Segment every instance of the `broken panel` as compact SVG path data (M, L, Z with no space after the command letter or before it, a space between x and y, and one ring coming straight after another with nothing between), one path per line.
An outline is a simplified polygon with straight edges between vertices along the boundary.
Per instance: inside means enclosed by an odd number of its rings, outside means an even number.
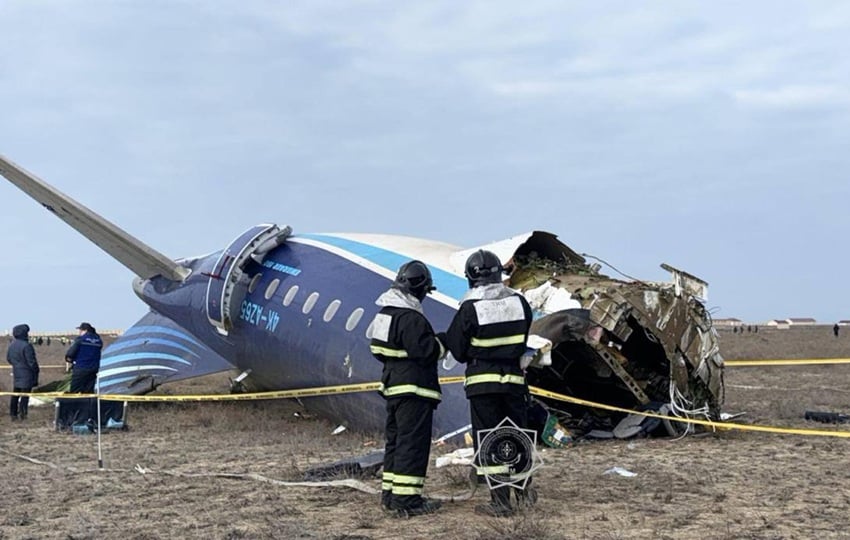
M528 384L566 395L634 410L669 410L673 415L718 419L723 401L723 362L710 316L702 303L707 295L707 283L683 271L662 264L674 277L670 283L619 280L601 273L599 264L589 265L585 259L549 233L534 232L516 251L506 266L511 272L509 285L527 294L535 313L532 332L552 341L552 365L528 370ZM543 399L545 407L560 411L560 420L574 433L581 435L592 431L611 430L628 415L573 406L566 403Z

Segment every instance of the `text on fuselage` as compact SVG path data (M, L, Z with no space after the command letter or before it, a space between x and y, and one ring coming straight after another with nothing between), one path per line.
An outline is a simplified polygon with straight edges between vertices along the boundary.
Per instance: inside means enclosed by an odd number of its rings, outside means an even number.
M272 260L267 260L263 262L263 266L274 270L280 272L294 276L298 276L301 272L301 270Z
M274 332L280 320L280 316L275 310L267 309L258 304L246 300L242 302L239 318L249 323L259 327L264 327L265 331Z

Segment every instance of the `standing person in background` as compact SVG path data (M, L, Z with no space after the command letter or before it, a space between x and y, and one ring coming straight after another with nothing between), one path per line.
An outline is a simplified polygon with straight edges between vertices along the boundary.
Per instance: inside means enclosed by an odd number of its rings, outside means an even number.
M833 332L835 337L838 337L839 335L839 325L836 323L833 327Z
M32 388L38 385L39 367L33 345L29 341L29 326L24 323L13 328L13 340L10 344L7 351L7 360L13 369L13 392L31 393ZM10 415L12 421L27 419L29 396L21 396L13 395L10 399Z
M65 361L72 365L72 376L70 388L70 393L83 393L90 394L94 393L97 375L100 365L101 353L103 342L93 326L87 322L83 322L77 328L80 332L79 336L75 339L65 354Z

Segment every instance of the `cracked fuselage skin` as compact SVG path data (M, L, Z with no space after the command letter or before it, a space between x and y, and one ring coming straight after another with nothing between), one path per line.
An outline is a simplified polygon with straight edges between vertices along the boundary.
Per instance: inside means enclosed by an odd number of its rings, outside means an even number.
M719 351L718 338L710 317L700 299L693 294L693 284L699 284L704 295L706 283L675 269L672 283L655 283L616 280L599 273L598 268L587 264L583 258L564 247L553 246L548 253L538 246L532 258L518 253L516 269L511 280L512 285L524 289L532 288L547 280L555 287L565 290L587 310L590 323L605 329L600 338L587 335L574 336L556 345L552 373L559 375L561 388L578 397L633 408L643 408L662 403L676 402L680 410L698 410L702 414L718 420L724 397L724 363ZM539 258L552 259L557 252L562 254L562 264L541 263ZM531 375L532 383L546 384L541 377Z

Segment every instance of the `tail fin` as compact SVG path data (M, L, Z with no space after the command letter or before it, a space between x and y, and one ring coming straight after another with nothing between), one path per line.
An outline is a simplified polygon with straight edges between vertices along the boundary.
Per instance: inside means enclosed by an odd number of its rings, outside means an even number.
M43 206L94 243L119 262L142 278L147 279L159 275L175 281L182 281L189 275L190 271L121 229L115 225L9 160L0 154L0 174Z

